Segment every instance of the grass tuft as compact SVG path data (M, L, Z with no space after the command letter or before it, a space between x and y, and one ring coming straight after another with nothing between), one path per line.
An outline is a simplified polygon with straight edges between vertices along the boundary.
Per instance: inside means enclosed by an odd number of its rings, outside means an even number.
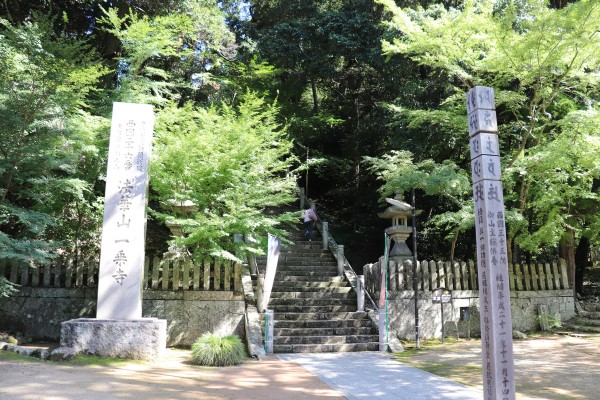
M242 363L245 357L245 351L244 346L239 337L235 335L224 336L224 337L207 332L202 335L192 346L192 362L198 365L209 366L227 366L238 365Z

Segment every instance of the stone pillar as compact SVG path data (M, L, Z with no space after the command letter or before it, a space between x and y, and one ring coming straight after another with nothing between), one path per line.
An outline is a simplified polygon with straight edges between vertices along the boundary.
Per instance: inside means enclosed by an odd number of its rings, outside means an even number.
M356 287L357 297L357 311L359 312L364 312L365 294L364 279L364 275L357 275Z
M344 246L342 245L338 245L337 248L337 260L338 276L344 276Z
M265 350L267 354L273 354L273 341L274 319L274 310L266 310L265 315Z
M387 351L387 343L386 314L386 309L384 308L379 308L379 325L378 323L379 331L379 351L383 352Z
M328 222L322 222L322 236L323 246L323 250L327 250L328 248L329 230L328 226Z
M98 289L97 319L140 319L142 314L142 285L144 260L146 213L148 174L148 162L150 154L154 117L151 105L142 104L114 103L110 136L106 182L104 215L101 246Z

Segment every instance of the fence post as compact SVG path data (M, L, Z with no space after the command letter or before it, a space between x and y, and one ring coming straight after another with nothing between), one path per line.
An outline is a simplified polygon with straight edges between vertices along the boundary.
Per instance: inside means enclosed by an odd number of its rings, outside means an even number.
M304 188L300 188L300 209L303 210L304 208L305 190Z
M344 246L342 245L338 245L337 248L337 262L338 276L344 276Z
M356 287L357 299L357 312L363 312L364 310L365 296L365 279L364 275L357 275Z
M324 222L326 221L322 222L322 236L323 246L323 250L327 250L328 248L328 243L329 233L328 222Z
M273 353L273 341L274 319L274 310L266 310L265 315L265 320L266 318L265 325L265 351L268 355Z

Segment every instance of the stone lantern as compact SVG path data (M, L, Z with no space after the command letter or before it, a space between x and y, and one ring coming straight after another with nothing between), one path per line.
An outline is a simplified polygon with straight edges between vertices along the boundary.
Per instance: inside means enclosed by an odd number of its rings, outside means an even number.
M381 218L392 220L392 226L386 229L385 228L385 233L391 237L394 241L394 245L389 254L389 258L398 261L403 261L412 257L412 253L405 242L412 232L412 227L408 225L408 219L412 212L412 208L409 204L397 199L386 198L386 201L391 205L383 212L377 215Z
M197 209L197 205L190 200L178 201L173 199L169 199L164 207L173 211L179 216L187 216L198 210ZM172 219L165 220L165 224L170 230L173 235L181 237L185 234L184 233L179 223Z

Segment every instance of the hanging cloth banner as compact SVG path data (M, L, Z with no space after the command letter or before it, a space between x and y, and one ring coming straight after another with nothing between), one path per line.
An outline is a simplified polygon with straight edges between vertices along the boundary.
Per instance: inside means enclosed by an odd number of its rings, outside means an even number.
M267 260L263 292L262 303L259 311L262 312L267 308L271 293L276 272L280 252L281 240L276 236L268 234L268 247Z

